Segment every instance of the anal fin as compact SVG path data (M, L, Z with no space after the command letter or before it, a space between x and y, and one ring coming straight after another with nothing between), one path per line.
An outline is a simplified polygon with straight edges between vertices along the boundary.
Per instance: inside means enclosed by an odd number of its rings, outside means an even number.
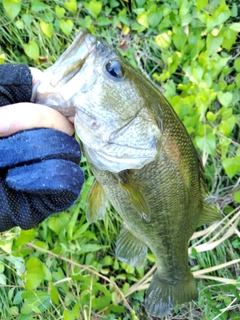
M127 264L136 267L140 267L145 264L148 249L147 246L133 235L130 230L129 230L125 227L123 227L117 239L116 244L116 255L119 260L126 263Z
M88 222L91 223L99 219L103 218L106 212L106 210L108 206L108 200L104 191L102 187L99 182L95 180L92 185L87 197L86 208L86 217Z

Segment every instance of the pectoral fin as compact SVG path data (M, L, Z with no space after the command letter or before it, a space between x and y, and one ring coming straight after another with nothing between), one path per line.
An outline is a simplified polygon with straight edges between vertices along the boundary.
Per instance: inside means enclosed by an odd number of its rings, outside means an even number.
M221 220L222 219L222 215L218 212L214 211L211 207L206 204L204 204L204 208L203 211L200 216L199 219L197 226L197 227L201 226L205 224L208 224L217 220Z
M95 180L88 194L86 205L86 213L87 221L90 223L103 218L106 212L106 210L108 206L108 201L105 193L102 187L99 182Z
M150 222L151 217L150 215L150 211L142 193L141 192L134 183L127 171L122 172L121 180L119 182L122 188L125 192L129 200L138 212L140 216L146 220L148 222Z
M118 259L128 264L129 265L137 267L141 267L145 263L147 254L147 246L138 239L125 227L123 227L117 239L116 244L116 255Z

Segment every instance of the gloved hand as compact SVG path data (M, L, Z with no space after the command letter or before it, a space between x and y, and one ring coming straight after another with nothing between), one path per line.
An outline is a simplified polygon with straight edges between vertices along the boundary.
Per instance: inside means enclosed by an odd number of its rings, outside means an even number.
M83 172L78 166L81 156L79 146L75 139L59 131L51 129L38 129L24 131L7 138L0 140L0 232L19 225L22 229L29 229L35 226L49 216L50 214L62 211L71 206L78 197L84 180Z
M60 131L51 129L34 129L20 132L6 138L0 139L0 232L5 231L15 226L19 226L23 229L29 229L35 226L50 215L65 210L71 206L78 197L84 181L84 175L78 164L81 158L81 153L80 148L75 139ZM6 80L6 73L4 73L4 86L2 83L2 78L0 78L0 106L16 102L29 101L31 94L31 83L23 83L23 77L17 78L13 76L14 72L10 73L15 80L11 79ZM26 66L19 73L19 67L16 66L17 74L29 76ZM30 91L26 90L30 85Z

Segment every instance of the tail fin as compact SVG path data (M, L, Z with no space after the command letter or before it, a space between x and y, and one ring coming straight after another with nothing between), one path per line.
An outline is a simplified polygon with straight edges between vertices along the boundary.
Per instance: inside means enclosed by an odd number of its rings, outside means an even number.
M163 317L169 314L174 306L190 301L194 299L197 299L198 295L197 288L192 274L190 273L188 278L181 282L175 283L171 283L164 280L159 277L158 273L157 271L154 275L146 294L145 303L145 308L147 313L152 316L159 317Z

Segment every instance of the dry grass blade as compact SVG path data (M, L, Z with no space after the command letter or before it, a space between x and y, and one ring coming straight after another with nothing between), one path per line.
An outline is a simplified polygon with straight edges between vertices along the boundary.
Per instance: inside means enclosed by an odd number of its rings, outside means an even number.
M125 297L129 296L130 295L134 292L136 291L145 290L149 285L150 280L151 282L152 276L157 267L156 264L148 271L148 272L145 276L133 285L130 287L125 295Z
M190 239L190 241L193 240L200 238L201 238L200 241L204 238L203 237L208 235L212 233L219 225L219 223L215 223L203 230L194 232L194 233Z
M199 240L199 241L189 248L189 255L191 252L193 247L197 252L205 252L213 249L220 244L230 237L235 233L236 233L237 227L239 221L240 215L240 211L239 211L218 231L206 242L198 245L198 243L200 243L208 237L220 226L225 218L221 221L218 223L207 229L208 230L204 237ZM218 237L220 237L220 239L216 240Z
M240 259L236 259L232 261L231 261L215 266L208 268L207 268L193 272L194 276L201 275L218 270L222 268L225 268L230 266L234 264L240 263Z
M225 278L212 276L202 275L195 276L194 274L195 279L196 278L201 279L205 279L214 280L214 281L226 284L230 284L235 285L237 284L237 280Z
M231 284L235 285L237 284L237 280L220 277L206 275L207 273L212 272L218 270L222 268L225 268L235 264L240 263L240 259L236 259L219 265L208 268L207 268L193 272L194 277L196 278L213 280L219 282L227 284Z

